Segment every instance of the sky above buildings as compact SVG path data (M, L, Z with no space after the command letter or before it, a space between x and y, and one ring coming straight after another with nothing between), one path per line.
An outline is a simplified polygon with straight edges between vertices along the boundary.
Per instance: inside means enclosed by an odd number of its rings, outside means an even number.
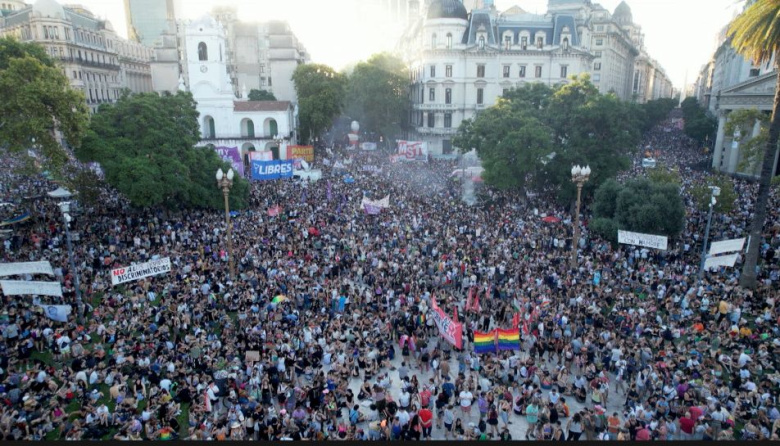
M237 5L239 19L246 21L286 20L310 54L313 62L326 64L338 69L367 58L373 53L393 49L396 43L392 37L398 30L377 5L382 0L183 0L183 19L194 19L208 12L216 5ZM719 33L740 10L745 1L737 0L626 0L632 9L634 21L641 26L645 34L645 44L650 55L661 63L677 88L681 88L686 80L688 84L693 83L702 65L708 61L714 52ZM96 15L109 19L119 34L126 37L127 33L123 0L72 0L93 11ZM528 12L544 14L548 0L495 0L498 9L502 11L516 4ZM594 0L612 12L621 0Z

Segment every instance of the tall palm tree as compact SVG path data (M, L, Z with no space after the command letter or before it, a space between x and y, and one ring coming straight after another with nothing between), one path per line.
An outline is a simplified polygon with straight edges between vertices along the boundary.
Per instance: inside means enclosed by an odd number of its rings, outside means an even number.
M750 241L740 283L744 287L755 288L757 284L756 266L758 259L760 242L766 218L772 177L774 168L773 164L780 134L780 0L756 0L739 16L729 26L728 34L732 39L732 46L741 54L750 59L756 64L765 64L774 58L774 66L777 76L772 115L770 123L768 140L764 151L759 182L759 189L754 211L754 215L750 231Z

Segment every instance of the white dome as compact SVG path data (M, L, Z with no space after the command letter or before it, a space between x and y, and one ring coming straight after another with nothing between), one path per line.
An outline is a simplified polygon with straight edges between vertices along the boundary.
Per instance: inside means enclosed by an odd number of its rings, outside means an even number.
M54 0L37 0L33 6L33 15L37 17L65 18L65 12L63 7L59 3Z

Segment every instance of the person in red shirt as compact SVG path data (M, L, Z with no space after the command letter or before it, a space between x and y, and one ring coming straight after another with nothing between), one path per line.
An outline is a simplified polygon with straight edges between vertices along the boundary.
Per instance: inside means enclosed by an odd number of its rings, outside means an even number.
M637 430L635 440L638 441L650 441L651 437L651 435L650 430L649 430L644 422L641 423L641 428Z
M696 406L693 406L688 409L688 413L689 411L691 415L691 418L695 421L697 421L703 416L704 412L702 409Z
M683 440L690 440L693 436L696 423L695 419L691 415L690 411L687 411L684 417L681 417L679 421L680 425L680 429Z
M428 408L430 405L430 401L432 393L431 392L427 387L424 387L422 391L420 392L419 393L420 406L424 408Z
M422 436L424 440L431 437L432 428L433 424L433 412L426 407L424 407L418 411L418 415L422 429Z

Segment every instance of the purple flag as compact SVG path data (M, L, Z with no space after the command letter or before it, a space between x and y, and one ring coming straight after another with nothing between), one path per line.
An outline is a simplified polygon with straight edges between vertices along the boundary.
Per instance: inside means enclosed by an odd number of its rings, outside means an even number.
M364 204L364 210L366 214L371 215L376 215L380 214L381 210L381 208L380 207L369 204Z

